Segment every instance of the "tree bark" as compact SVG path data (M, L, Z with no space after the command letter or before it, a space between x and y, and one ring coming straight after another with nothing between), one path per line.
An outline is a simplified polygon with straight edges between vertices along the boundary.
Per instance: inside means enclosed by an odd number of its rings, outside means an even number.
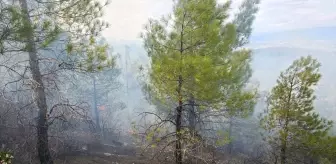
M27 44L29 57L29 63L31 72L34 82L33 87L33 91L35 95L35 101L39 110L38 112L37 127L37 147L39 159L41 164L53 164L53 161L51 157L48 145L48 136L47 113L48 109L46 99L46 95L39 66L39 63L37 54L36 45L34 41L34 35L32 30L28 30L27 40ZM25 18L28 23L26 27L32 29L32 25L28 11L27 0L20 0L20 4L21 8L25 14Z
M176 164L182 164L182 159L183 161L182 154L182 136L181 132L182 122L182 108L183 104L182 99L182 93L181 95L182 89L182 77L180 74L179 79L178 90L179 104L179 105L176 110L177 111L176 122L176 146L175 150Z
M186 13L184 13L181 29L180 48L180 70L178 78L178 85L177 89L178 99L178 106L176 109L176 137L175 154L176 164L181 164L183 163L182 146L182 136L181 132L182 126L182 111L183 107L182 94L182 85L183 81L182 74L182 67L183 61L182 63L183 55L183 50L184 52L183 43L183 39L184 33L183 35L184 29L184 18L186 17Z
M288 125L289 121L288 118L288 114L286 117L284 131L285 131L285 135L282 139L281 137L281 147L280 152L281 164L286 164L287 156L286 157L287 145L288 129ZM290 97L289 98L290 100Z
M281 152L280 158L281 156L281 164L285 164L286 162L286 152L287 146L286 141L282 141L281 150L280 154Z

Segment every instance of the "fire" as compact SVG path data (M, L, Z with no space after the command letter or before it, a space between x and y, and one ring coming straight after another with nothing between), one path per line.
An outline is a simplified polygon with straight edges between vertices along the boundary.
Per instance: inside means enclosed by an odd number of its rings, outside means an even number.
M97 107L100 109L98 110L105 110L105 106L102 105L102 106Z

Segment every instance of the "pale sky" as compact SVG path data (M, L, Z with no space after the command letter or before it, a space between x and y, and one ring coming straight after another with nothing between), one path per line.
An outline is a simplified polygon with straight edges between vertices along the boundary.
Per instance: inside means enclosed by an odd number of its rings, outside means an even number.
M260 9L254 24L254 32L259 33L279 31L299 29L302 28L307 28L329 26L336 26L336 0L261 0ZM135 40L139 39L139 34L143 29L144 24L146 24L149 18L158 18L171 12L172 8L172 0L112 0L110 5L105 10L105 20L111 23L110 28L104 31L104 36L109 39L116 40ZM233 9L243 0L233 0ZM219 0L223 2L224 0Z

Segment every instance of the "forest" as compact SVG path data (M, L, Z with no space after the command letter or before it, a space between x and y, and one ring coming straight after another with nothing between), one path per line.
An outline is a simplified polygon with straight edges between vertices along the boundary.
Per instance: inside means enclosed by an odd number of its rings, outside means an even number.
M104 32L119 23L106 21L107 13L114 1L94 0L0 0L0 160L0 164L193 164L336 164L336 117L334 65L335 51L328 52L323 49L307 51L299 48L271 47L257 49L254 39L262 40L261 45L267 45L267 36L254 37L254 24L264 0L241 0L237 8L237 12L232 12L234 1L200 0L174 0L171 13L148 19L139 32L140 47L115 43ZM279 32L278 36L285 36Z

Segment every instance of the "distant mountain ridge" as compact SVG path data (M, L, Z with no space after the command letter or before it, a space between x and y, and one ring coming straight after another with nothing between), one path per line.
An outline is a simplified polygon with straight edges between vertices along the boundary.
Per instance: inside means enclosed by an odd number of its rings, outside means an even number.
M297 29L298 30L285 31L270 33L253 33L250 40L249 48L257 49L262 48L277 47L296 48L300 48L320 50L332 52L336 52L336 27L315 27L317 28Z
M336 41L336 25L335 27L331 26L333 27L316 27L312 28L298 29L286 31L273 32L263 33L253 33L250 38L251 42L266 41L281 40L290 39L294 37L299 37L308 39L319 40L323 40Z

